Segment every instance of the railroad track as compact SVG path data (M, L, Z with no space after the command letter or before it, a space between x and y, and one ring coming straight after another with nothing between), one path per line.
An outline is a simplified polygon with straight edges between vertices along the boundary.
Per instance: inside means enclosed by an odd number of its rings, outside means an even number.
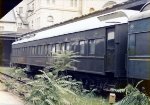
M26 82L16 78L4 73L0 72L0 76L1 75L14 80L20 83L25 84L26 84ZM5 82L1 79L0 78L0 82L4 83Z

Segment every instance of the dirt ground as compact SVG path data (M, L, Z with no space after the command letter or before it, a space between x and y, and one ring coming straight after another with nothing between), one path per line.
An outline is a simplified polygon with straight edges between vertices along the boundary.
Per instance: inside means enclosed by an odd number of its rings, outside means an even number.
M16 96L11 93L5 91L4 92L5 88L0 82L0 105L24 105L23 102L20 98Z

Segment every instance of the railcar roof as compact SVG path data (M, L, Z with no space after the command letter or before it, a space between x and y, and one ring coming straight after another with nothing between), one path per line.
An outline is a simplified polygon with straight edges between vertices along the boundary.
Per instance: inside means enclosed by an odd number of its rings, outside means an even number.
M119 10L117 11L105 14L98 16L93 17L86 19L78 21L64 25L53 28L48 29L34 34L36 35L30 38L24 38L21 40L14 42L13 44L25 43L26 42L38 40L46 38L48 38L56 36L63 35L71 33L79 32L93 29L107 26L111 26L111 25L127 23L128 22L128 18L132 15L137 13L140 11L128 10Z
M149 9L150 5L150 1L149 3L145 4L141 10L141 12L140 12L135 15L134 15L129 18L129 21L133 21L146 18L150 17L150 7Z

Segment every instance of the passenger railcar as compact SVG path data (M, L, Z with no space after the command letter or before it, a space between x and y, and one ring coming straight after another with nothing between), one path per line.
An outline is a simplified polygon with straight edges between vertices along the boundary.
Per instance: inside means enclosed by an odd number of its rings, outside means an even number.
M13 64L26 67L26 66L31 68L36 67L43 67L47 66L47 62L51 62L51 56L48 56L49 52L56 52L62 50L62 51L66 50L70 50L78 53L80 55L75 58L79 61L76 65L77 69L72 71L72 75L75 75L77 72L78 77L82 79L91 81L95 81L95 77L97 85L102 86L101 88L105 87L104 85L113 83L118 81L122 79L126 79L126 64L127 50L128 28L128 19L131 15L139 13L138 11L128 10L121 10L102 15L93 17L75 22L69 24L61 25L57 27L53 27L43 31L35 33L32 33L33 37L28 38L28 35L12 44L12 53L11 60Z
M134 16L131 16L129 20L129 25L128 42L128 62L127 77L130 78L141 79L146 80L150 80L150 3L148 3L140 10L142 11Z

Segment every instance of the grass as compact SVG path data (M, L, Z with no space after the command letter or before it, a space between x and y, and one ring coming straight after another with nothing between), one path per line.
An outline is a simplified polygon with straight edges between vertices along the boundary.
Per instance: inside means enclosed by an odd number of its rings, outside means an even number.
M77 97L73 96L72 96L68 94L68 95L63 96L68 99L70 103L69 105L109 105L108 101L104 99L101 97L95 97L81 96L75 96Z
M101 97L91 97L93 96L89 97L91 96L81 95L83 96L79 95L75 96L70 94L62 94L64 95L60 95L64 98L64 102L66 98L68 103L69 102L70 103L64 105L109 105L107 101L108 100L106 100ZM12 75L12 77L15 70L14 68L4 67L0 67L0 72L10 75ZM2 86L2 89L4 85L2 84L0 84L0 89Z
M0 67L0 72L10 75L16 70L14 68L6 67Z

